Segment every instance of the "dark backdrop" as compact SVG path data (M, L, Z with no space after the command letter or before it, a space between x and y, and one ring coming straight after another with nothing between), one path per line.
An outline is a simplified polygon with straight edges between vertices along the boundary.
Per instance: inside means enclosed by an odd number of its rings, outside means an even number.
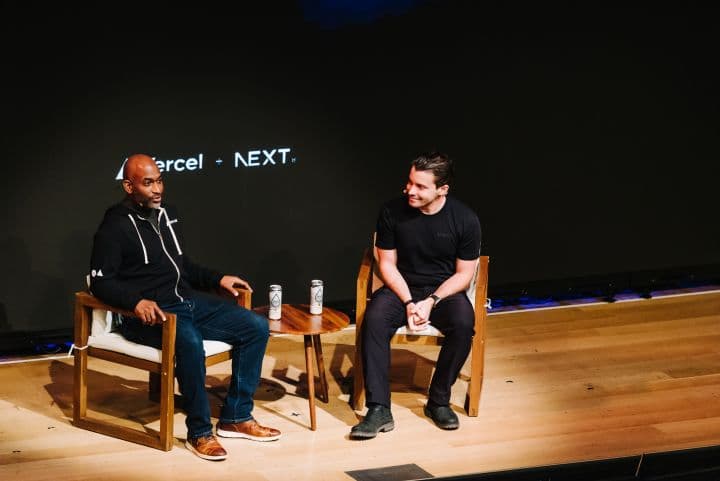
M380 203L402 191L410 160L426 149L441 149L457 160L457 179L451 191L478 212L483 226L483 252L492 257L490 295L505 285L720 264L716 205L718 118L717 11L684 6L669 10L647 8L484 6L485 2L404 1L382 2L267 2L271 6L233 9L103 2L102 11L36 10L6 1L3 8L3 140L0 252L0 331L35 331L71 327L73 291L83 288L94 231L107 207L122 197L116 175L127 154L144 151L164 160L204 157L203 170L166 173L166 200L178 206L188 228L186 250L201 263L246 277L256 289L255 304L264 303L268 283L282 283L286 301L306 302L310 279L325 279L327 303L351 302L358 262L372 232ZM234 167L236 152L246 160L261 150L276 151L266 165ZM284 165L278 149L287 149ZM260 152L256 164L267 160Z

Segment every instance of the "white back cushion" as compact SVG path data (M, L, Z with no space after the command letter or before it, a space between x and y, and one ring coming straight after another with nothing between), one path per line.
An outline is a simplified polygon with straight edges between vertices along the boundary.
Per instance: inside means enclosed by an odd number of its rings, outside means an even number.
M93 309L92 313L91 336L97 336L107 334L113 331L114 324L112 312L101 309Z

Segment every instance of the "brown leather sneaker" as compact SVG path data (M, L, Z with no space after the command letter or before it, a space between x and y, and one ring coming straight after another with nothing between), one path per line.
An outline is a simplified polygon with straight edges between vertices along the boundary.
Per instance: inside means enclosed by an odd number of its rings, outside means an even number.
M281 431L260 425L253 419L239 423L217 423L217 434L222 437L250 439L256 441L275 441L281 437Z
M211 436L201 437L193 439L188 439L185 444L188 449L199 457L203 459L217 461L226 459L227 453L214 436L210 435Z

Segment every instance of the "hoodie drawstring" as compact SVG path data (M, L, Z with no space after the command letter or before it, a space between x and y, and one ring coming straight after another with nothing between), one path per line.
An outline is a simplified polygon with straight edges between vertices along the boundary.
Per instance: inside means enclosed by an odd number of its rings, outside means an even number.
M143 241L136 223L132 215L128 213L128 216L130 219L137 233L143 251L144 257L144 262L146 265L149 264L147 252L146 248Z
M175 221L171 222L165 208L160 207L160 214L158 220L164 215L166 219L166 225L169 229L173 238L178 254L182 256L182 252L180 248L179 243L171 223L177 222Z

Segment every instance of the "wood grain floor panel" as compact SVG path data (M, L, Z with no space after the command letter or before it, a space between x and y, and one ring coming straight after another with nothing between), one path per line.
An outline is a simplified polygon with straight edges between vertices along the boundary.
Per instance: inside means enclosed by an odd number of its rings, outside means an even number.
M687 296L541 310L496 313L488 317L485 376L478 418L468 418L461 409L467 387L466 376L453 387L452 402L460 417L461 428L451 433L438 430L423 414L425 395L438 350L428 346L398 346L393 352L392 389L396 429L364 443L348 440L349 428L362 417L347 404L352 383L353 329L322 336L331 401L317 404L318 431L309 431L302 342L301 336L273 337L270 342L256 399L255 415L260 422L283 430L283 439L275 443L255 443L243 440L222 441L230 456L226 462L214 463L200 460L183 448L184 414L177 412L174 419L176 437L173 451L166 453L79 429L71 425L72 358L48 358L34 362L0 365L0 479L47 480L173 480L218 479L269 480L273 479L350 480L345 471L415 463L436 477L593 460L720 444L720 292ZM147 381L140 372L99 360L89 361L90 409L102 416L122 416L123 422L158 429L157 406L146 398ZM230 363L222 363L207 370L212 402L217 405L226 390Z

